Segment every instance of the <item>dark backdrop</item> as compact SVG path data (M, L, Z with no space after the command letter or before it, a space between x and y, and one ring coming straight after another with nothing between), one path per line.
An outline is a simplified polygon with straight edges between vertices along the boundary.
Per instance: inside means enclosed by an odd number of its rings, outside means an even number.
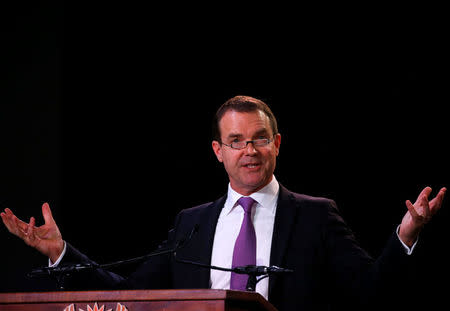
M212 153L210 130L212 117L218 106L231 96L245 94L266 100L278 118L282 141L276 176L290 190L334 199L364 247L376 257L406 211L405 199L414 201L421 189L429 184L435 192L442 186L450 186L447 115L448 93L448 51L445 47L443 24L438 8L351 8L359 14L346 13L348 8L245 7L240 6L149 8L95 5L63 8L61 3L10 8L4 34L6 39L1 104L1 166L0 203L27 221L33 214L41 224L41 203L49 202L64 238L99 262L104 263L149 253L165 236L177 212L184 208L216 199L226 191L227 177ZM448 237L444 223L449 220L449 206L445 206L421 234L422 247L419 251L423 270L417 272L424 280L417 290L424 296L440 301L447 274L445 245ZM25 278L26 272L47 262L0 226L1 249L0 287L2 291L36 290L43 282ZM47 289L53 289L53 282L44 282Z

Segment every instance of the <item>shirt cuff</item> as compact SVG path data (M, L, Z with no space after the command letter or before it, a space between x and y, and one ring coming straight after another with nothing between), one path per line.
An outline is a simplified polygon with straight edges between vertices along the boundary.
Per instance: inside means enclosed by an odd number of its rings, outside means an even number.
M411 248L409 247L400 239L399 234L400 225L399 224L396 230L396 233L398 238L402 245L407 255L411 255L418 241L418 239L415 241Z
M60 262L63 258L66 252L66 243L64 240L64 245L63 250L61 254L58 259L57 259L55 263L52 263L50 259L50 257L48 263L49 267L54 267L58 266Z

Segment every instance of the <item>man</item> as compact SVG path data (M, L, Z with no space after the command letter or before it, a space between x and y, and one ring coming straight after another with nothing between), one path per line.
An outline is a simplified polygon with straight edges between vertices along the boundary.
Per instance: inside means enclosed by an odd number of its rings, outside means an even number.
M358 244L351 231L344 222L332 200L293 193L278 183L274 175L276 160L280 150L281 138L274 115L266 104L258 99L246 96L236 96L224 103L217 112L214 128L212 147L217 158L223 165L229 177L228 193L216 201L181 211L176 218L174 229L170 231L168 240L162 244L161 248L172 247L187 237L197 227L196 232L182 249L177 252L177 258L222 267L241 266L247 263L266 266L273 265L294 270L290 275L275 275L257 282L256 290L269 300L278 310L328 310L334 301L350 306L368 306L388 290L394 287L407 274L412 252L421 229L441 207L446 190L442 188L434 199L429 200L431 188L427 187L420 193L415 203L406 200L407 211L396 231L392 235L380 257L374 261ZM154 257L139 266L137 270L126 278L100 269L84 274L76 274L68 280L70 288L84 287L88 284L95 284L95 288L133 288L137 289L176 288L195 288L246 289L234 284L240 279L228 272L218 271L178 262L172 255ZM37 228L33 216L28 224L20 220L8 209L0 215L8 230L48 257L53 265L68 263L91 262L89 258L64 241L53 218L48 203L41 207L46 224ZM251 261L239 261L238 254L242 249L249 250ZM243 233L248 244L241 245ZM247 209L241 197L250 202Z

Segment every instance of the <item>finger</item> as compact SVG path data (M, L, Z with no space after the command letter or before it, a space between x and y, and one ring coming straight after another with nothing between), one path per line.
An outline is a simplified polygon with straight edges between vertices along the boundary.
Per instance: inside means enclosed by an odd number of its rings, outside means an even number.
M16 235L20 236L21 232L23 234L26 229L27 225L27 224L19 220L9 209L5 209L5 211L2 215L2 219L5 225L10 232Z
M31 216L29 224L27 225L27 229L26 234L29 235L33 233L34 229L35 222L35 218Z
M12 220L12 216L10 215L13 215L11 211L7 207L1 214L2 219L4 223L8 228L9 230L9 225L10 227Z
M14 221L5 213L2 213L1 216L2 220L4 224L8 230L10 232L14 234L18 235L18 229L15 225Z
M26 231L28 226L28 224L18 218L14 215L11 215L11 220L17 228L23 231Z
M31 242L32 241L35 239L34 231L35 223L35 218L33 217L30 218L30 224L29 222L28 227L26 233L25 233L27 240Z
M9 220L6 214L7 213L1 212L0 214L0 218L1 217L4 224L8 229L9 231Z
M405 202L408 209L411 214L414 218L417 217L419 217L419 215L416 211L413 204L412 204L410 200L406 200L406 202Z
M441 188L439 192L436 196L436 197L432 199L429 203L430 207L430 210L433 215L441 208L444 197L447 189L444 187L442 188Z
M14 215L10 209L9 208L5 208L5 210L4 210L6 214L6 215L11 216L9 215Z
M3 218L6 219L7 219L8 215L7 216L6 210L2 212L1 211L0 215L2 218L3 220Z
M428 200L428 198L432 191L432 188L428 186L422 190L417 199L416 203L420 201L425 202L429 201Z
M50 207L48 203L47 202L42 205L42 213L44 218L45 224L55 223L54 222L54 221Z
M15 216L13 212L8 208L6 208L5 211L6 216L12 225L13 224L19 226L20 229L26 230L27 224Z
M419 219L421 217L416 211L413 204L412 204L410 200L406 200L406 202L405 202L408 209L410 213L414 220L415 219Z

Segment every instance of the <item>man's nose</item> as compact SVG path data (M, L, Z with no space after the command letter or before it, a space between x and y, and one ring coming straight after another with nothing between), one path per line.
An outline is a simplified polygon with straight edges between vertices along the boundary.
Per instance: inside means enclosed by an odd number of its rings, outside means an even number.
M257 149L255 147L253 143L253 141L247 141L247 144L245 148L246 154L253 154L257 153Z

